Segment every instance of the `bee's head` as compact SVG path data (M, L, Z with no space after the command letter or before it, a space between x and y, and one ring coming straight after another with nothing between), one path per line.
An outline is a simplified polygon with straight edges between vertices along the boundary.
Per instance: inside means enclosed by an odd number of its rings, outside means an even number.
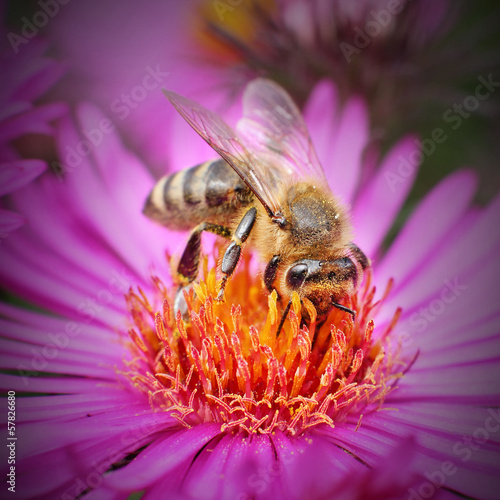
M300 297L306 297L314 304L319 318L324 316L337 304L344 298L355 291L358 280L358 270L350 257L343 257L331 261L321 260L303 259L292 264L288 269L285 276L286 286L290 293L296 291Z

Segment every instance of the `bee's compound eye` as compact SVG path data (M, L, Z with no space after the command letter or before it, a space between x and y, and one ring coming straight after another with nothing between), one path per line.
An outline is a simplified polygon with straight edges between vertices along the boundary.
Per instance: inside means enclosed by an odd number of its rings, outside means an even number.
M308 272L308 268L307 264L303 263L299 263L290 268L287 274L286 281L289 286L294 289L298 289L303 283L306 277Z

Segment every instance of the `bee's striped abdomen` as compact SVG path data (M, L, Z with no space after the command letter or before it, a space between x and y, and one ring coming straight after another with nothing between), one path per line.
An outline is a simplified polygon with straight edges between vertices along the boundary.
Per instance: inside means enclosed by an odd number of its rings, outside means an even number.
M202 222L211 222L225 225L234 215L235 210L249 203L252 199L251 191L246 185L224 160L216 160L207 162L185 170L180 171L160 179L154 187L145 203L144 212L147 216L172 229L189 229Z

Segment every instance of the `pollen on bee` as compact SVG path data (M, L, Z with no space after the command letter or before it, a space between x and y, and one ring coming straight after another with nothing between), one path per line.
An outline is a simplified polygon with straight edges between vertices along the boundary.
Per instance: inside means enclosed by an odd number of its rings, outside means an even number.
M139 390L146 394L154 410L168 412L186 428L204 422L218 422L223 432L270 433L278 429L291 435L297 435L314 426L325 424L333 426L354 410L366 414L379 408L392 386L391 380L400 377L404 361L388 348L388 331L379 339L374 334L375 325L370 316L374 304L369 281L350 301L359 312L355 321L346 313L334 308L326 320L318 325L313 303L293 293L291 308L280 335L276 336L282 307L275 292L269 294L264 290L260 279L251 269L250 257L246 255L226 288L226 303L217 303L217 281L214 269L208 269L205 260L203 277L186 295L189 316L186 320L179 312L175 317L172 308L172 291L167 289L157 277L153 279L157 296L148 298L139 291L130 291L126 296L130 312L129 346L133 356L124 375Z

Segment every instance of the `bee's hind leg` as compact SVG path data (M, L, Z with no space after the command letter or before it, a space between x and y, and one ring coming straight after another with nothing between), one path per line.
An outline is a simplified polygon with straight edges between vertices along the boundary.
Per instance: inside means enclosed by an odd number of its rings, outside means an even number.
M187 318L187 305L184 296L184 290L188 291L192 287L191 283L197 278L201 248L201 232L208 231L223 237L229 238L231 234L230 230L223 226L206 222L203 222L194 228L189 238L185 249L182 255L177 268L177 280L179 287L176 293L174 301L174 313L177 314L177 311L181 311L183 317Z
M232 275L240 259L242 245L246 240L250 234L256 219L257 211L255 207L251 207L244 215L231 238L232 242L225 251L222 261L221 269L223 276L217 298L218 301L223 300L225 288L228 278Z

